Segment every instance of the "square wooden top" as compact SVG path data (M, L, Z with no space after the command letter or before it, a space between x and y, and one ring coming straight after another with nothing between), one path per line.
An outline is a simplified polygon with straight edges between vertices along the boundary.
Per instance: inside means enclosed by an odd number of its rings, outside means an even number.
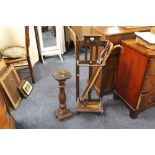
M137 31L137 32L144 31L151 31L149 30L153 27L149 26L93 26L91 29L97 32L102 35L107 36L119 35L123 34L121 35L126 34L133 33Z
M136 42L136 39L131 39L129 40L124 40L120 43L123 45L125 45L136 50L136 51L140 53L148 56L155 57L155 50L153 50L149 49L144 46L141 45Z

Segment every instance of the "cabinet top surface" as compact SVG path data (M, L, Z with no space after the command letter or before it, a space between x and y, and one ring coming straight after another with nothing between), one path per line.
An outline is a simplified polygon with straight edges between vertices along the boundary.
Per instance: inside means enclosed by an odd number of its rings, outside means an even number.
M136 44L136 39L132 39L130 40L124 40L122 41L122 45L125 45L136 50L136 51L145 55L155 57L155 50L152 50L145 47L137 43Z
M93 30L103 35L108 36L117 35L124 34L133 33L137 31L148 31L153 27L149 26L93 26L92 29Z

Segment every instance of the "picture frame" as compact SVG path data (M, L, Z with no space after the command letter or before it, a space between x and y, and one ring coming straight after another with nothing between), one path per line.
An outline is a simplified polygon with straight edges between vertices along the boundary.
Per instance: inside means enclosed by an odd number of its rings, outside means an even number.
M26 80L23 86L23 88L22 88L27 95L30 95L31 92L33 87L32 86L32 85Z
M24 79L23 79L20 84L18 88L19 91L24 98L27 98L30 94L33 88L31 84L28 82L30 81L28 81Z
M23 89L23 85L25 84L25 79L23 79L20 84L18 88L18 89L20 93L23 98L27 98L28 96Z
M4 74L0 77L0 83L2 87L4 90L4 91L8 97L8 98L14 109L18 109L17 108L19 105L21 101L21 97L18 90L18 87L20 83L20 79L14 67L15 66L10 65L12 66L10 66L6 69Z

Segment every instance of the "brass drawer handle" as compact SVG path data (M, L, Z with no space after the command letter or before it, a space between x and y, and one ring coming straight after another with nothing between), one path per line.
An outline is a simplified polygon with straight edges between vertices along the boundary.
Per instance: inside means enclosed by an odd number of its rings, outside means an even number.
M150 98L149 103L152 103L152 100Z

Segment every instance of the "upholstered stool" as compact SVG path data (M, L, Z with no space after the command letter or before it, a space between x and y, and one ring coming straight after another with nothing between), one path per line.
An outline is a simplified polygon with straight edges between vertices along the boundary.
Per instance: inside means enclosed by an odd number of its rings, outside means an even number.
M64 119L72 116L72 114L69 109L67 109L66 105L66 101L65 86L65 81L70 78L71 78L71 76L70 72L69 72L66 70L57 70L59 71L54 71L56 72L52 73L53 78L59 82L59 85L58 85L60 89L59 95L58 99L59 97L59 109L55 110L55 115L59 120L63 120Z

